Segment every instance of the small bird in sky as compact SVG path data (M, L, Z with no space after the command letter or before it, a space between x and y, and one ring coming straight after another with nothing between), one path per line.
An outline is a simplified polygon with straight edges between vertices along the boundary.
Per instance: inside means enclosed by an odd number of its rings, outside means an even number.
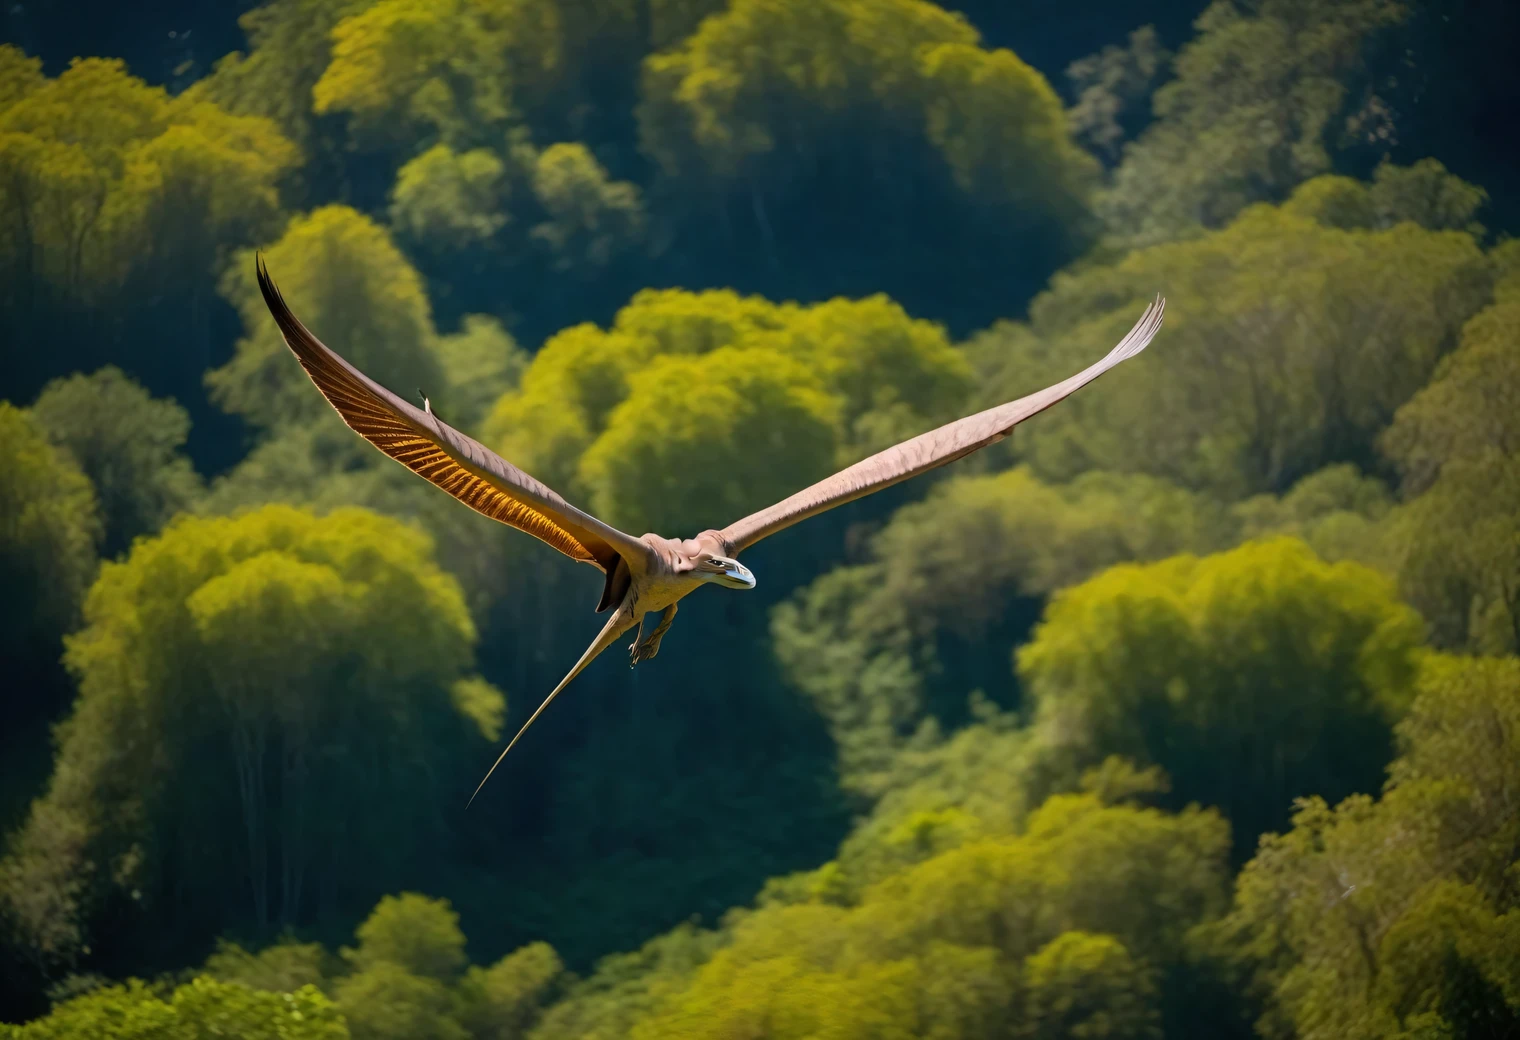
M639 627L630 649L631 665L653 658L676 615L678 601L707 583L740 590L755 588L755 575L736 558L744 549L800 521L954 461L1007 437L1015 425L1055 404L1147 347L1161 327L1166 301L1158 295L1127 335L1101 360L1065 380L1030 395L971 415L885 449L721 530L708 529L689 539L673 539L650 533L634 538L568 503L553 490L439 419L424 394L421 410L380 386L323 344L291 313L260 258L256 260L258 285L284 339L314 384L352 430L390 457L485 516L535 536L571 558L601 569L605 584L596 612L613 611L601 632L503 750L471 797L471 803L506 755L560 692L592 661L629 629ZM659 619L647 635L644 622L651 613Z

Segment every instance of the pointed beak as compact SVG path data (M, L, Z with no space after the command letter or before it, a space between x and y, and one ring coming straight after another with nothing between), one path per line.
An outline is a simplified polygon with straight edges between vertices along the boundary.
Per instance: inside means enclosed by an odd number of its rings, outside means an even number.
M725 586L738 589L753 589L756 584L756 580L752 572L746 567L735 560L729 559L725 561L725 570L719 580Z

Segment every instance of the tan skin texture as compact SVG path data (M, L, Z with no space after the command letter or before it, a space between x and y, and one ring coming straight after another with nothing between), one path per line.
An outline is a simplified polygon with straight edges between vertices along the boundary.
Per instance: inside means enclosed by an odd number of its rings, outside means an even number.
M576 560L598 567L606 578L598 613L615 607L603 630L502 752L480 786L548 705L585 667L630 628L640 628L630 648L631 665L654 657L682 598L708 582L741 590L755 587L754 575L735 558L743 549L799 521L953 461L1006 437L1015 425L1058 402L1123 361L1143 351L1161 326L1165 302L1159 295L1124 339L1102 360L1062 382L1025 397L948 424L884 450L721 530L706 530L692 539L670 539L651 533L635 539L570 504L552 490L470 438L437 419L426 400L421 410L375 383L320 342L290 311L259 259L256 273L263 296L286 342L310 378L347 425L387 455L486 516L531 534ZM658 625L645 636L644 619L650 613L659 615Z

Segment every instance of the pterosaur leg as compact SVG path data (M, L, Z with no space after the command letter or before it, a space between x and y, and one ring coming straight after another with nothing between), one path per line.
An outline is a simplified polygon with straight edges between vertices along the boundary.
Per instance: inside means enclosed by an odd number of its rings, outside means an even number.
M633 625L629 604L626 600L611 616L601 632L569 672L551 692L517 733L484 777L471 797L471 803L506 755L563 689L595 658Z
M638 625L634 641L629 644L629 650L631 655L635 655L633 660L630 663L630 668L637 660L636 654L638 647L643 639L644 620L647 614L638 616Z
M659 623L647 637L642 637L642 620L640 628L640 636L630 648L631 654L630 668L641 661L652 659L658 652L663 635L668 631L677 613L677 604L671 603L662 613Z

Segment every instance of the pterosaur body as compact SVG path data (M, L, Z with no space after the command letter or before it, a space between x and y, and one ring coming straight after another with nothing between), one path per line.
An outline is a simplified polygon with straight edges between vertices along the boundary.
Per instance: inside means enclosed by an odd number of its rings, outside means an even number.
M568 503L553 490L439 419L425 399L420 409L380 386L323 344L292 313L259 260L256 271L262 294L285 340L312 381L349 427L391 458L484 515L535 536L575 560L597 567L605 577L597 613L612 612L596 639L513 738L486 775L486 779L553 699L594 659L631 628L640 629L629 649L632 665L654 657L676 614L678 601L706 583L742 590L755 587L755 576L735 557L762 539L807 518L961 458L1008 436L1014 426L1061 400L1146 347L1161 327L1165 303L1159 295L1120 343L1098 362L1065 380L1030 395L959 420L886 449L721 530L709 529L689 539L628 535ZM643 632L650 614L659 620L649 632Z

